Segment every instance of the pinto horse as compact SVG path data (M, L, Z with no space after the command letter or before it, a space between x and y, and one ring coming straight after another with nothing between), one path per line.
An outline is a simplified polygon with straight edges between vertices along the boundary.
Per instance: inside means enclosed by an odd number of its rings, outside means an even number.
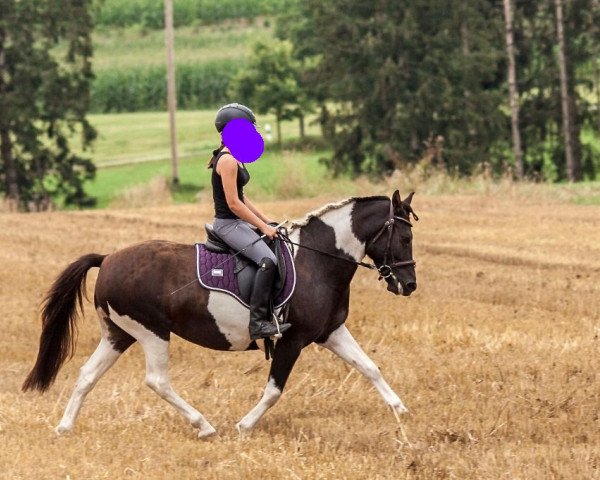
M46 297L42 313L43 326L37 360L23 385L23 390L47 390L54 381L61 365L74 354L77 304L81 310L87 271L94 266L100 268L96 284L94 302L101 328L101 340L96 350L83 366L63 416L55 431L60 434L71 430L85 398L100 378L136 340L142 345L146 362L146 384L181 413L198 431L198 437L208 437L216 431L202 414L186 402L173 389L168 378L168 347L171 333L204 347L228 351L252 350L259 347L249 338L247 309L226 293L208 290L193 282L196 274L194 246L161 241L151 241L129 247L109 255L87 254L68 266L55 281ZM391 199L384 196L352 198L324 207L291 226L288 241L295 244L296 288L290 301L287 321L293 325L275 345L268 381L260 402L236 425L240 433L252 429L264 414L280 397L290 373L303 348L314 342L332 351L367 377L396 415L407 412L404 404L383 378L378 368L357 343L344 324L349 310L350 283L359 265L376 268L392 294L408 296L416 289L415 263L412 258L412 236L410 215L417 219L411 207L412 193L403 201L396 190ZM366 254L375 262L371 265L361 262Z

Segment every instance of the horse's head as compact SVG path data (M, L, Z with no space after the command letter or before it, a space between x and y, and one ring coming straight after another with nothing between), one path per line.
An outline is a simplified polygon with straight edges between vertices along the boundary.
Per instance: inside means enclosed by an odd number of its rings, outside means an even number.
M418 218L410 206L414 192L411 193L402 201L398 189L393 194L387 221L368 242L366 250L367 255L372 258L379 270L381 277L387 281L387 290L398 295L408 296L417 288L415 266L412 256L412 225L410 221L410 214L416 221Z

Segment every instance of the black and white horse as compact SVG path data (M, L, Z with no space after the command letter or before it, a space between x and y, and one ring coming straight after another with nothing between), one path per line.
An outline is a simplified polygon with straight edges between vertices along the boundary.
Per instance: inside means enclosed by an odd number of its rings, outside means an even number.
M146 361L146 384L181 413L199 432L200 437L210 436L216 431L202 414L180 397L172 388L168 378L169 340L172 333L201 346L218 350L235 351L257 349L248 332L248 310L231 296L220 292L207 290L197 284L181 289L196 277L195 246L161 241L151 241L129 247L109 255L87 254L68 266L55 281L47 295L42 314L43 325L37 361L23 385L23 390L36 389L44 392L53 382L61 366L74 350L78 303L81 309L87 271L93 267L100 267L94 298L101 329L101 339L98 347L82 368L74 390L56 432L63 433L71 430L85 398L100 378L136 340L142 345ZM290 373L303 348L314 342L332 351L367 377L397 415L407 411L402 401L383 378L378 368L357 343L345 325L349 307L350 282L366 254L371 258L392 294L409 296L416 288L415 266L412 256L411 193L403 202L397 190L390 199L386 197L352 198L324 207L291 226L289 240L304 247L297 247L295 257L298 284L289 304L288 321L293 325L276 344L267 384L260 402L236 425L240 432L251 430L264 414L280 397Z

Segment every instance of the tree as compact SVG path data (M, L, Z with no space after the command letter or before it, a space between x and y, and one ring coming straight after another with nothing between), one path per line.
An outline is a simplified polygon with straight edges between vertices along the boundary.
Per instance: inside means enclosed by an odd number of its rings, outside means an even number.
M600 55L600 38L598 24L600 20L600 0L592 0L592 11L595 15L589 15L590 23L590 34L592 46L592 51L593 75L594 79L593 82L596 95L596 103L595 107L596 111L596 130L599 135L600 133Z
M521 97L520 114L524 161L524 166L527 174L540 179L559 180L569 179L568 170L565 159L566 150L563 120L563 104L561 100L560 63L557 59L557 23L555 1L515 2L515 47ZM590 25L600 21L598 9L594 9L594 0L572 0L562 4L564 63L566 82L563 83L568 99L570 141L575 159L579 159L579 165L586 166L586 176L593 178L598 167L590 147L581 144L581 129L594 121L592 103L581 95L594 81L589 67L593 64L594 45L600 40L591 35Z
M435 144L437 161L467 174L481 162L491 162L497 172L502 169L509 149L512 129L517 177L522 173L541 179L562 180L565 174L565 143L559 134L562 121L559 70L556 60L556 23L554 2L539 0L513 3L512 22L506 22L501 3L493 0L383 0L376 2L357 2L353 0L305 0L281 20L276 34L293 42L295 58L301 62L309 90L321 108L321 123L335 153L327 163L334 172L383 174L428 155ZM592 70L597 63L600 16L597 0L569 0L564 6L564 42L566 85L569 101L571 141L575 158L580 158L587 178L593 178L598 165L590 147L581 143L581 130L594 123L592 103L581 94L590 90L594 77ZM510 55L506 41L514 46ZM510 59L514 54L514 69Z
M574 144L573 134L574 130L572 109L573 107L573 101L569 86L569 81L567 69L567 64L568 60L566 50L564 34L564 25L562 0L555 0L558 47L558 57L560 76L561 104L562 110L562 119L564 142L564 146L567 168L567 176L570 181L576 181L581 180L581 162Z
M516 177L521 179L524 173L523 162L523 157L521 145L521 138L519 124L518 88L516 78L516 69L514 52L513 27L513 17L511 0L503 0L504 6L507 57L508 59L508 73L509 101L511 112L511 125L513 145L513 152L515 161L516 173Z
M92 49L91 38L92 22L89 10L92 2L83 0L0 0L0 153L1 157L0 174L4 179L0 188L13 208L42 210L49 208L54 201L68 205L89 205L92 201L83 190L83 181L93 178L95 171L94 164L71 150L70 139L80 134L82 150L86 150L97 134L85 117L89 104L90 83L93 78L91 63Z
M498 107L501 96L502 77L498 60L502 55L498 42L502 22L494 13L495 3L487 0L464 2L449 0L388 0L377 2L359 2L348 0L309 0L300 3L297 28L288 28L287 32L295 47L295 54L305 62L314 64L309 73L310 88L323 93L334 111L325 111L333 136L334 155L327 164L336 172L381 174L419 159L435 139L444 137L445 153L443 160L450 167L468 171L474 163L486 160L504 128L504 116Z
M232 80L229 92L230 96L250 105L262 114L271 112L275 113L277 125L277 140L281 147L281 121L291 119L296 117L300 119L301 133L303 135L303 123L304 113L311 103L300 87L299 68L298 63L292 56L292 47L289 41L275 41L270 46L260 42L254 45L253 53L247 64Z

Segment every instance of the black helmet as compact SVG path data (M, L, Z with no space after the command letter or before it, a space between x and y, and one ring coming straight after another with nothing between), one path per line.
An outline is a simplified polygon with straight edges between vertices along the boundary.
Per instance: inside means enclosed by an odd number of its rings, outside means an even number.
M253 112L247 107L241 104L235 103L231 103L220 108L216 115L215 122L215 126L218 132L222 132L226 124L233 119L244 118L256 125L256 118Z

